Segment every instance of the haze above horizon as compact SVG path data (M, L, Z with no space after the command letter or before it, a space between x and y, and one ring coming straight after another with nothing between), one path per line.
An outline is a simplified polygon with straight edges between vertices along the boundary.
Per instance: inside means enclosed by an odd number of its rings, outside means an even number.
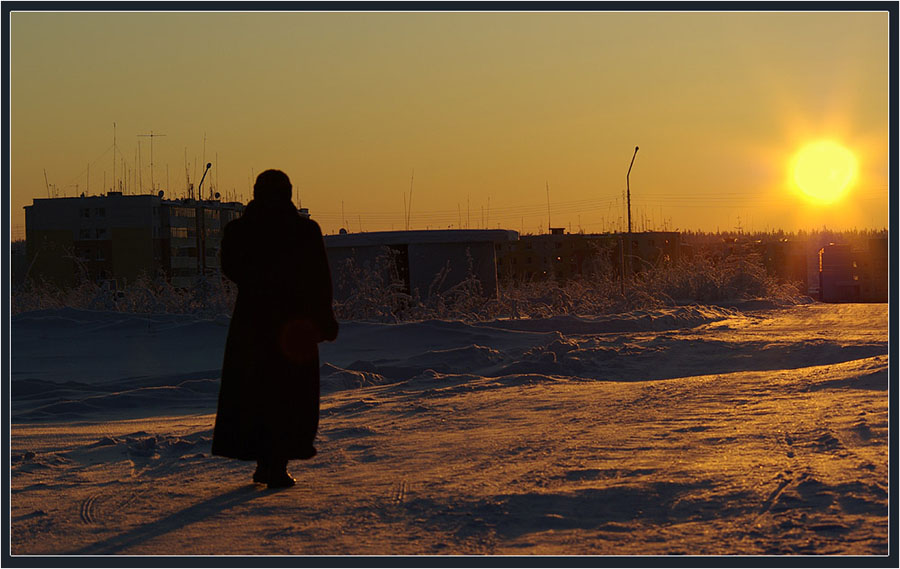
M291 176L298 200L328 232L402 229L411 195L410 229L491 227L539 233L550 225L592 232L624 229L626 174L635 146L640 146L630 177L634 229L783 229L888 227L889 171L889 17L887 12L711 13L546 13L418 12L414 13L14 12L10 14L11 227L24 225L23 207L39 197L102 193L121 186L128 194L164 191L169 198L187 196L188 179L196 185L206 162L214 163L203 188L247 202L254 175L275 167ZM804 156L801 185L839 178L850 182L824 199L797 185L796 156ZM849 156L841 172L832 160L798 154L818 144L838 147Z

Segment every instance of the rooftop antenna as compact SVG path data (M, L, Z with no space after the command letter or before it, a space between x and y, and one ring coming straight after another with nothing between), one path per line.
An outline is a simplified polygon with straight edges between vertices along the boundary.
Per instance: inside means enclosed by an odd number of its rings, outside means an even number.
M411 206L413 189L414 175L414 169L412 169L410 184L409 203L407 208L406 229L408 232L410 226Z
M193 199L193 190L190 181L190 173L186 155L186 148L185 146L184 155L184 161L186 180L186 188L188 195L188 199Z
M136 136L141 137L150 137L150 168L151 188L151 192L155 190L153 172L153 137L167 136L164 134L155 134L151 129L149 134L140 134Z
M47 176L46 170L44 169L43 171L45 180L45 184L47 191L47 197L51 199L51 194L50 187Z
M113 154L112 163L113 161L113 185L115 190L116 182L116 124L117 123L113 122L114 135ZM89 186L88 189L89 192Z
M138 187L139 193L143 193L142 184L142 171L141 148L140 141L139 139L137 149L137 157L136 157L138 169L137 176L138 174ZM105 187L105 181L104 184Z
M548 233L552 233L552 226L550 217L551 211L550 202L549 185L548 181L545 181L546 187L547 200L548 210Z
M628 233L632 233L631 207L630 202L630 173L639 147L635 146L634 152L626 177L627 199L628 225Z

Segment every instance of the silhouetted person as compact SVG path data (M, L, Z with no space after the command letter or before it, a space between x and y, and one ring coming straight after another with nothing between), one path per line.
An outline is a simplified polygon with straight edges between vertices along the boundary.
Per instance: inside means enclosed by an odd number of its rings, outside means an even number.
M221 246L221 262L223 273L238 285L238 295L227 338L212 449L214 455L258 461L253 480L272 488L291 487L295 482L285 470L289 459L310 459L316 452L313 443L318 427L319 403L319 379L318 342L335 340L338 328L332 309L332 283L321 232L317 223L299 215L291 200L291 182L282 171L268 170L259 175L254 186L254 196L241 217L225 226Z

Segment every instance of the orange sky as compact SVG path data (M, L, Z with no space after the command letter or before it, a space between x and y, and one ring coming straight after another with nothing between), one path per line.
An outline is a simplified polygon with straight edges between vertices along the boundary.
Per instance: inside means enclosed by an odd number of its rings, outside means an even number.
M203 187L247 200L252 176L267 168L281 168L293 179L295 193L327 232L401 229L404 225L404 198L414 169L411 228L499 227L529 232L546 231L549 183L552 225L590 232L622 229L625 177L635 144L641 146L631 176L634 228L722 229L879 228L888 226L889 36L888 13L12 13L10 18L11 104L11 205L13 238L24 236L23 206L48 194L43 172L58 195L101 194L113 185L113 122L116 126L116 176L130 192L164 190L171 197L185 196L186 171L198 182L204 161L215 163ZM828 206L802 199L791 182L790 159L805 144L822 138L838 142L856 154L860 171L846 198ZM153 168L151 173L149 139L138 134L165 134L153 139Z

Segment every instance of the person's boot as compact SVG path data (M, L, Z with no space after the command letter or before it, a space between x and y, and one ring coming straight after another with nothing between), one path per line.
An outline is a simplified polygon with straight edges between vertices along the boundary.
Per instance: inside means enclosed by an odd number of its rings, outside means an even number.
M276 461L272 463L269 473L269 477L267 483L268 489L287 488L295 485L295 481L288 473L286 469L287 461L283 460L284 461Z
M269 483L269 472L270 468L266 460L261 459L257 459L257 467L254 473L252 478L254 483L265 484Z

